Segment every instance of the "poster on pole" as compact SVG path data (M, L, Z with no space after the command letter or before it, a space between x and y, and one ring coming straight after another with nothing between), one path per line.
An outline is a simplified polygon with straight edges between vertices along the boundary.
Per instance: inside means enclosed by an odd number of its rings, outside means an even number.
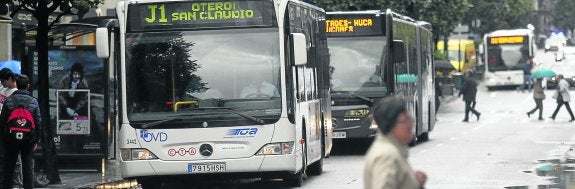
M90 97L90 89L60 89L56 91L57 95L57 130L57 135L90 135Z

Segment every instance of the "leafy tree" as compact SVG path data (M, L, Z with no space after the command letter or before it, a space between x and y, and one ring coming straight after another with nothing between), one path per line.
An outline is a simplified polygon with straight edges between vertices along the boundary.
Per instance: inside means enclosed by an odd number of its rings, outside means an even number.
M426 21L432 24L434 31L434 38L436 42L439 36L447 36L453 30L456 25L462 21L464 16L470 5L469 5L468 0L429 0L425 1L421 0L307 0L310 2L324 8L328 11L344 11L367 10L381 10L390 9L395 12L412 17L414 19Z
M469 0L473 7L468 12L465 18L465 22L470 23L474 20L477 19L481 21L480 27L474 29L481 35L493 31L501 29L508 29L525 28L527 24L531 23L533 18L531 14L534 7L533 0L507 0L503 1L497 0Z
M428 0L427 3L419 5L420 14L417 18L420 20L426 21L432 24L434 36L434 40L436 43L439 39L439 37L443 37L447 38L453 30L457 24L462 22L466 12L468 11L470 4L469 6L468 0ZM444 45L445 49L448 45Z
M553 24L557 27L562 29L566 29L570 31L574 31L572 30L575 29L575 23L574 21L570 19L575 17L575 12L572 10L575 10L575 0L558 0L560 1L555 4L555 10L553 14Z
M306 1L319 6L323 8L327 11L348 11L371 10L381 10L390 9L401 14L412 16L412 11L416 4L422 1L414 0L306 0Z
M13 17L19 10L28 10L37 20L37 28L36 43L35 43L38 55L38 76L39 86L38 95L40 104L42 121L42 128L50 128L50 112L48 111L50 107L49 102L49 93L48 58L49 42L48 38L49 32L52 26L59 21L60 18L65 15L78 15L80 18L87 13L90 8L94 8L105 0L0 0L0 4L9 5L13 9L9 17ZM51 182L59 182L60 178L56 170L47 170L50 178ZM49 16L58 10L61 11L54 21L50 23ZM47 169L51 169L49 165Z

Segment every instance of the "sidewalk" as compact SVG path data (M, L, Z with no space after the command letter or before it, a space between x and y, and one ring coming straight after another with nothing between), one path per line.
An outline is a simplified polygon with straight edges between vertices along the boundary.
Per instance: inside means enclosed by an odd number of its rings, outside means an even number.
M122 180L120 171L119 166L119 162L116 160L110 160L106 162L105 169L105 174L100 173L96 172L69 172L61 171L60 174L62 180L62 184L54 185L50 185L45 188L97 188L96 186L108 183L112 183ZM119 187L122 188L132 188L129 186L127 187ZM108 188L117 188L115 187L105 187Z

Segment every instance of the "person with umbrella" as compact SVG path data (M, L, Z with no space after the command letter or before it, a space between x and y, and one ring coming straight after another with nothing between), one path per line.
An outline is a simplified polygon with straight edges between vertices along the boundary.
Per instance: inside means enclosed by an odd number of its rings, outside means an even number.
M543 78L537 78L537 79L533 87L533 97L536 104L536 107L527 113L527 115L530 119L531 114L535 113L538 109L539 111L539 115L538 120L543 120L542 116L543 110L543 101L545 98L545 94L542 85Z
M533 73L532 77L536 79L536 81L533 87L533 97L536 104L536 107L527 113L527 115L530 119L531 114L535 113L538 109L539 111L539 115L538 120L545 120L542 118L543 108L543 101L546 97L544 92L543 85L543 78L548 77L555 77L556 75L554 71L546 69L540 69L542 70L538 70Z

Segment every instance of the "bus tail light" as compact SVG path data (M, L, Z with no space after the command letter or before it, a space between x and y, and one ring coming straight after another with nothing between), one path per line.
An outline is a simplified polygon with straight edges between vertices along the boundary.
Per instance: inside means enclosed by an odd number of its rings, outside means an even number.
M271 143L266 145L260 149L256 155L285 155L292 154L293 152L293 142L285 142L283 143Z
M147 160L158 159L158 157L147 149L121 149L121 152L122 160L126 161L139 160Z

